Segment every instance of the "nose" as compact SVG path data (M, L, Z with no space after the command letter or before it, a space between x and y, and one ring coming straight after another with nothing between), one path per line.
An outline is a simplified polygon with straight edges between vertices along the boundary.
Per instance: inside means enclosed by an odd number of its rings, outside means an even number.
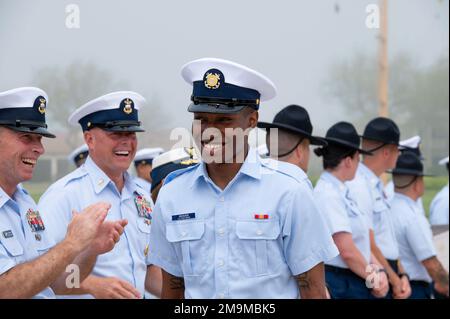
M45 150L43 146L41 141L36 141L36 143L34 143L33 148L33 152L38 154L39 156L45 153Z

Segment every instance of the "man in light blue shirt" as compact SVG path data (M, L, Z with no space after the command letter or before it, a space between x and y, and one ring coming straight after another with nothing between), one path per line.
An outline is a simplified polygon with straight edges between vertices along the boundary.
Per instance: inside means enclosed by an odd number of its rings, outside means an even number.
M135 180L138 185L142 188L150 192L151 188L152 181L151 174L153 167L153 159L165 151L161 148L145 148L137 151L136 155L134 159L134 165L136 172Z
M146 259L152 219L152 206L149 191L140 187L127 171L135 156L137 145L136 132L143 132L138 117L138 111L144 102L144 98L137 93L124 91L111 93L89 102L75 111L69 119L71 125L81 125L86 143L89 148L89 156L83 166L53 184L42 197L39 203L39 207L47 221L49 230L54 239L57 243L64 237L72 210L79 210L98 200L110 203L111 207L108 219L119 219L128 221L123 238L112 251L99 257L91 275L82 282L80 289L74 290L70 293L81 298L143 298L147 287L157 297L160 293L160 270L146 264Z
M420 148L421 142L421 137L419 136L415 136L399 142L399 149L401 153L408 151L411 152L415 153L421 160L421 161L425 161ZM385 187L385 193L387 197L389 202L391 202L395 194L393 181L391 180ZM423 209L423 203L422 198L418 198L418 203L422 208L422 212L425 216L425 209Z
M48 131L45 119L48 98L45 92L37 88L26 87L0 92L0 186L0 298L55 298L54 292L64 292L70 288L66 284L66 267L72 265L79 270L79 280L85 278L90 272L98 254L111 250L114 246L114 241L118 240L123 229L120 224L112 223L107 225L103 223L110 206L104 203L99 203L89 207L80 214L72 214L69 224L69 230L59 245L55 245L50 235L45 221L39 212L34 201L20 183L31 179L38 159L44 152L42 137L56 137Z
M448 184L433 198L430 208L430 221L431 225L449 225L449 186ZM441 165L445 165L448 173L449 157L443 159L438 163Z
M392 171L395 188L395 195L392 204L393 223L400 250L400 258L405 269L411 280L412 293L411 298L416 299L430 299L433 293L433 287L435 297L441 297L448 298L449 294L449 276L437 258L437 254L433 242L432 233L431 228L425 216L421 213L421 209L417 203L417 199L424 194L423 166L419 158L414 153L404 153L399 157L396 168Z
M169 175L160 191L155 208L148 263L160 266L163 270L162 298L299 298L326 298L323 262L335 257L338 253L326 226L315 207L309 186L290 174L285 165L291 165L271 160L262 160L255 150L248 148L248 132L257 125L259 102L274 97L276 89L269 79L255 71L233 62L217 59L200 59L187 64L183 69L182 74L187 82L193 85L192 103L188 110L194 113L194 138L202 153L202 163ZM227 134L231 128L237 133L234 137Z
M324 170L314 190L314 198L321 212L327 220L334 240L341 254L330 261L326 261L326 281L333 299L369 299L372 295L378 297L384 297L389 289L388 281L383 268L371 253L368 217L358 208L355 202L351 197L345 182L354 178L359 162L360 153L371 156L371 153L365 151L360 148L360 138L352 124L345 122L338 122L327 131L326 138L328 145L313 150L317 156L322 157ZM369 282L371 278L377 278L378 284Z
M400 131L396 123L387 118L379 117L369 122L366 127L363 135L362 148L374 154L371 156L363 156L363 161L359 166L355 177L352 181L347 182L352 198L354 198L358 206L369 218L371 241L371 250L376 258L386 270L392 288L388 297L401 298L405 296L410 289L408 279L404 274L401 263L399 260L399 253L391 218L390 204L384 190L384 185L380 177L386 170L394 168L399 154Z

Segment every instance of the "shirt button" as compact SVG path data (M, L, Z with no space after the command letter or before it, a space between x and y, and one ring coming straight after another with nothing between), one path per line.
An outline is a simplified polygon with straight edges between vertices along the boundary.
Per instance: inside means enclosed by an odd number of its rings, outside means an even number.
M187 233L185 232L183 232L181 233L182 237L186 237L187 235Z
M221 228L218 230L218 234L220 235L224 235L225 231L223 228Z
M220 197L219 201L222 202L226 201L225 200L224 197Z
M225 299L225 295L221 293L218 295L218 299Z
M263 231L261 230L257 230L256 233L259 237L260 236L263 234Z
M220 267L224 266L224 261L223 260L219 260L218 262L218 266Z

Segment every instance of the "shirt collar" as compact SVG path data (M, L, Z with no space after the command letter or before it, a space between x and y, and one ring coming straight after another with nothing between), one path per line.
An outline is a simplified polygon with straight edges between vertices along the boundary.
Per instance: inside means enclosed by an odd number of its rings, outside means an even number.
M239 175L243 174L255 179L261 179L261 170L262 166L260 157L256 150L252 148L250 148L246 158L241 168L233 180L235 180ZM202 177L205 181L210 179L206 167L206 163L202 161L195 170L193 178L192 177L191 187L193 187L197 181Z
M382 183L381 179L377 176L375 174L372 170L367 167L364 163L360 162L358 168L363 175L368 179L370 183L373 187L377 186L382 188Z
M102 192L109 184L114 185L110 178L104 173L90 157L88 157L84 165L84 168L87 172L90 177L93 184L95 193L98 194ZM126 171L124 174L124 184L123 195L127 195L127 190L130 196L137 190L137 185L133 183L132 177Z
M406 202L411 205L416 206L417 204L418 203L414 201L414 200L407 196L403 194L399 193L395 193L394 196L396 198Z
M333 175L327 171L324 171L322 174L321 178L329 182L339 189L339 190L342 194L346 194L348 190L348 188L345 183L342 182L337 178Z
M6 192L0 187L0 210L8 201L12 200ZM13 196L18 198L23 194L28 195L27 191L25 190L21 184L19 184L16 189L16 190Z

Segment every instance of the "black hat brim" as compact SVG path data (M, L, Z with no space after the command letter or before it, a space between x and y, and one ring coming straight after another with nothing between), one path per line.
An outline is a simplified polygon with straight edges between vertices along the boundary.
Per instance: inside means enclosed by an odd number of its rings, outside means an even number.
M374 153L364 150L358 146L355 145L345 140L338 139L334 138L325 138L326 141L330 143L338 144L338 145L346 147L357 151L364 155L369 155L370 157Z
M376 137L373 137L364 135L360 135L360 137L364 139L371 140L383 143L389 145L393 145L400 146L400 141L386 141Z
M15 126L11 126L7 125L4 127L6 127L14 131L28 133L39 135L40 135L47 138L56 138L56 135L53 134L43 127L36 127L38 128L22 126L19 127Z
M394 175L403 175L418 176L429 177L433 177L434 175L429 174L425 174L425 173L420 171L408 169L397 168L389 171L387 171L387 172Z
M240 112L244 109L249 106L244 105L234 106L230 106L223 104L197 104L191 103L188 108L188 111L192 113L202 113L223 114L236 114Z
M320 137L314 136L302 130L292 126L281 123L258 122L257 127L263 129L277 128L279 129L286 130L293 133L306 137L310 142L311 145L320 146L325 146L328 144L326 140L325 139Z
M137 132L135 133L141 132L145 132L145 131L142 127L138 126L112 126L114 127L102 128L104 131L113 132Z

